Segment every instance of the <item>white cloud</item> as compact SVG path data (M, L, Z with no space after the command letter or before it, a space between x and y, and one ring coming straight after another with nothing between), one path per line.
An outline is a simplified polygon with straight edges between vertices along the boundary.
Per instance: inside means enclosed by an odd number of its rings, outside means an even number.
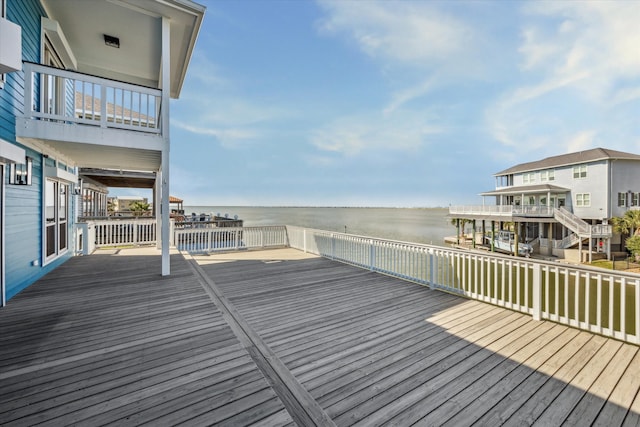
M250 141L258 136L256 132L248 129L237 129L231 128L223 129L197 126L174 119L171 123L174 126L194 134L209 136L213 137L223 148L236 148L241 144Z
M485 111L488 128L495 139L514 150L523 153L543 149L556 152L562 147L568 150L589 148L598 145L625 145L636 139L634 128L624 122L630 108L638 108L640 97L640 31L637 24L640 20L640 8L636 2L550 1L525 3L522 11L521 44L518 51L521 55L520 67L514 72L513 79L516 83L493 102ZM617 139L612 141L611 135L615 135Z
M426 112L399 111L394 114L369 113L339 119L321 129L314 131L310 138L310 142L319 150L347 156L353 156L374 150L413 151L418 149L429 142L429 136L443 131L444 130L430 123L430 114Z
M568 139L567 152L576 152L591 148L593 148L593 144L596 136L596 131L592 130L586 130L580 132L573 136Z
M558 2L536 2L526 3L525 17L532 21L523 32L523 44L520 49L526 69L536 69L547 75L547 79L570 79L574 76L588 74L589 78L575 84L593 101L603 101L620 79L636 79L640 72L640 31L637 26L640 21L640 8L635 1L612 1L606 2L586 1Z
M468 53L473 51L476 38L472 27L450 14L445 13L436 7L435 3L427 2L360 1L322 0L318 3L325 9L327 16L320 24L320 30L329 34L344 34L369 56L380 60L397 62L422 68L426 68L446 66L450 67L467 57Z
M422 97L428 93L437 85L435 77L431 77L423 82L392 94L392 99L388 106L384 110L385 114L389 114L394 112L407 103L415 99Z

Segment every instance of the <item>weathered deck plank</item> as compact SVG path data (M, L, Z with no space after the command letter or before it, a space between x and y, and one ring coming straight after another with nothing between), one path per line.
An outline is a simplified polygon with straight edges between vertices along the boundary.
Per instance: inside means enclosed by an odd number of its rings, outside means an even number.
M160 257L104 255L73 259L15 298L0 313L0 423L9 425L46 424L201 425L205 424L283 426L300 424L373 425L558 425L636 425L640 417L640 353L638 347L544 321L536 322L527 316L321 258L280 261L275 250L262 261L258 259L219 263L216 256L206 257L209 262L195 268L179 255L172 255L172 277L158 276Z
M480 303L467 300L324 259L289 262L240 261L233 263L211 263L202 267L245 318L338 425L380 425L388 422L395 425L472 425L497 425L505 421L516 425L565 421L570 422L583 411L592 422L605 411L621 425L634 401L633 397L617 398L613 404L608 398L628 391L636 396L640 379L624 379L635 372L637 347L547 322L535 322L530 317Z
M113 423L132 425L180 423L207 424L263 423L271 420L278 425L291 425L293 421L281 401L208 296L186 260L180 255L171 255L172 277L158 275L160 256L93 255L89 257L74 258L14 298L0 313L0 422L4 425L67 425L72 424L99 425Z

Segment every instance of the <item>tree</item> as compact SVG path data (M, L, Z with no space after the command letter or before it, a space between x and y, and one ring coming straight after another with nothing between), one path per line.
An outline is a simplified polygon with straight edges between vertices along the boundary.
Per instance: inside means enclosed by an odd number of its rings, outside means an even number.
M627 239L625 245L627 249L631 252L636 259L640 258L640 235L636 235Z
M452 217L451 222L452 225L457 227L458 225L458 220L459 222L459 232L460 237L464 237L464 230L467 223L471 222L470 220L462 218L453 218Z
M134 216L142 216L143 214L144 213L148 211L150 206L149 203L147 203L140 201L133 201L130 206L130 210L133 212Z
M112 200L108 200L107 205L107 209L108 215L113 215L115 212L115 204Z
M640 235L640 210L628 210L622 217L618 217L612 218L613 227L616 232L623 234Z

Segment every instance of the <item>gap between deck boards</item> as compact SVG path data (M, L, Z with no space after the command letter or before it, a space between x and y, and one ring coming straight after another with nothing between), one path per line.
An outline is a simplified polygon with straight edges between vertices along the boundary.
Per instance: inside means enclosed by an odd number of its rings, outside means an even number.
M229 300L225 296L212 279L210 279L194 258L189 255L182 255L187 259L197 278L223 316L242 345L254 361L284 405L292 417L299 425L308 426L314 425L319 426L330 426L335 427L335 424L320 405L300 383L271 349L251 327Z

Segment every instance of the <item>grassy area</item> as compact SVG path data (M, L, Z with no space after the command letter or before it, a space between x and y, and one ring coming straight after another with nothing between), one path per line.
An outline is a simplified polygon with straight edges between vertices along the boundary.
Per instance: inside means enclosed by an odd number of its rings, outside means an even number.
M594 261L589 265L596 267L613 270L623 271L640 268L640 264L626 260L608 261L610 260L598 260Z

